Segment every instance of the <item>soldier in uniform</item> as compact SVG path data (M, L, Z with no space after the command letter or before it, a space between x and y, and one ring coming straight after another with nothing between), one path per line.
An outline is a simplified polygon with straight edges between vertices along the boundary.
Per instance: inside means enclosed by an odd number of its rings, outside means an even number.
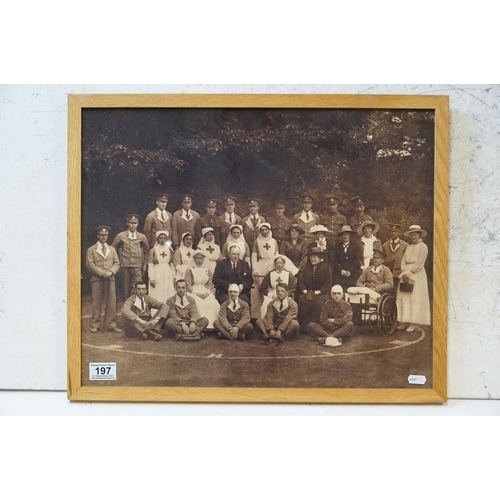
M292 221L285 216L286 204L282 201L277 201L274 206L275 210L275 216L269 217L266 221L271 224L271 229L273 236L278 242L280 246L283 241L286 237L286 232L290 229L292 225Z
M230 231L230 228L234 225L241 225L241 217L235 213L235 208L237 200L234 196L227 196L222 202L225 208L225 212L219 217L220 222L221 242L222 246L226 241Z
M390 239L383 244L382 247L387 256L385 259L384 264L392 271L394 283L393 295L396 296L400 281L399 277L402 271L401 268L401 263L406 249L408 245L408 243L400 238L400 232L401 224L389 223L388 225L390 232Z
M260 205L262 201L256 198L252 198L248 203L249 205L249 215L245 217L241 220L241 224L243 227L243 233L245 240L251 249L253 248L253 244L255 240L259 234L261 224L266 222L266 219L259 214Z
M111 246L117 251L120 262L120 276L123 299L128 298L133 292L136 283L143 280L143 273L147 268L148 256L150 245L145 235L137 231L140 216L136 214L130 214L126 216L128 229L118 234L113 241Z
M329 240L331 240L333 244L340 242L340 237L339 239L338 234L343 226L347 225L347 220L345 216L340 214L338 211L339 198L332 195L328 195L325 199L326 205L328 209L326 214L320 217L320 224L324 226L330 231Z
M201 232L199 235L196 231L199 227L198 220L200 218L199 213L191 209L192 203L194 196L190 194L183 194L181 200L181 204L182 208L173 214L171 225L172 231L171 235L174 248L177 248L182 242L182 235L186 233L192 234L194 239L193 245L194 249L201 236Z
M156 231L167 231L170 236L171 234L171 224L172 214L165 210L168 202L168 195L165 193L159 193L156 198L156 202L157 208L148 214L145 221L143 231L148 240L150 247L155 245L157 240L156 235Z
M216 215L217 201L213 199L205 200L205 209L206 213L200 216L200 219L198 219L198 225L195 232L199 234L197 235L202 235L202 229L208 227L212 228L214 235L215 243L221 247L222 247L224 241L221 240L221 222L219 216Z
M92 321L91 328L91 332L94 333L98 331L104 332L109 329L116 333L121 333L116 323L116 297L115 276L120 267L118 256L114 248L110 247L107 243L107 241L111 228L107 226L99 226L96 228L97 238L97 243L88 248L86 258L86 266L91 274L90 282L91 286ZM101 321L101 310L104 305L104 316Z
M392 291L394 286L392 273L388 267L382 264L387 255L383 250L378 249L374 249L373 259L372 257L373 264L365 268L356 283L356 287L363 287L368 288L380 294Z
M365 199L359 196L352 198L351 201L354 209L354 213L349 219L349 225L355 234L353 235L355 240L359 242L359 238L355 235L357 234L357 229L366 221L375 222L370 216L365 213L365 209L366 203Z
M298 224L305 232L305 239L306 243L310 243L314 240L314 236L309 235L311 228L319 223L319 215L315 214L312 210L312 205L314 200L311 195L306 194L302 196L302 202L303 210L300 212L294 215L293 222L294 224Z

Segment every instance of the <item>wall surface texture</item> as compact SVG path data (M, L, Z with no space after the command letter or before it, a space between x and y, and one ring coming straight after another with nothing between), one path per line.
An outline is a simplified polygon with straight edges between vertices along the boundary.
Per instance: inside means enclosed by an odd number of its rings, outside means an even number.
M0 164L2 179L0 190L0 231L2 235L0 253L0 389L66 390L66 265L67 93L347 93L449 95L451 112L450 135L450 186L448 340L448 397L454 399L500 399L500 321L498 313L500 297L500 207L498 192L500 147L500 85L494 85L243 85L189 85L185 86L103 85L21 85L17 86L0 86Z

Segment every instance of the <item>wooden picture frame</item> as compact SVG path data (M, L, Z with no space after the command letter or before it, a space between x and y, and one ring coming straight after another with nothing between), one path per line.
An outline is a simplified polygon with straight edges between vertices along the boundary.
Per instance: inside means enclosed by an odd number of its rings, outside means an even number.
M239 95L230 94L209 95L68 95L68 398L72 401L131 401L241 403L444 403L447 397L446 368L447 283L448 185L449 137L449 109L448 96L384 95ZM93 121L89 117L108 112L111 117L116 110L128 117L137 111L154 114L160 110L167 113L171 110L191 110L191 114L197 117L199 112L227 110L223 120L233 116L232 111L243 113L247 110L263 113L255 128L264 127L263 122L268 119L267 130L282 130L277 118L273 118L276 110L286 116L285 109L300 117L319 113L302 128L298 127L300 135L323 129L326 135L334 128L328 120L338 112L362 114L360 130L366 131L363 124L368 123L367 112L379 117L384 116L392 135L397 127L398 143L410 142L402 148L382 149L377 151L377 159L386 158L388 171L397 172L400 165L407 165L405 156L417 155L416 151L425 146L427 151L426 162L432 161L427 187L432 196L426 208L432 215L432 227L426 227L433 236L428 248L433 260L428 263L432 274L431 301L432 322L426 338L430 342L429 353L425 359L430 371L429 383L418 385L420 373L414 373L414 366L410 360L401 369L396 366L400 356L388 357L382 362L374 362L373 377L367 372L365 383L349 387L325 385L324 380L335 363L346 363L347 356L337 356L338 350L329 352L312 341L306 349L321 349L314 362L323 382L303 383L300 379L287 387L280 383L281 377L294 372L293 366L294 360L288 362L286 370L280 372L280 356L269 351L278 352L276 347L260 346L267 353L265 358L275 357L277 378L275 384L271 378L266 386L253 387L248 385L239 387L221 384L214 386L184 386L180 375L176 385L171 384L172 378L163 385L121 385L112 381L92 383L88 382L88 344L83 341L88 332L82 325L84 301L87 295L82 292L87 278L84 273L85 247L89 245L89 227L107 223L101 210L101 220L93 219L82 211L89 206L89 200L97 206L101 202L96 196L93 200L85 190L89 184L83 168L100 169L100 179L115 168L120 171L118 155L111 154L108 142L101 147L108 152L98 161L88 152L85 133L93 127L96 136L103 137L121 133L119 127L95 130L99 121ZM143 193L144 205L140 207L143 215L154 208L153 191L166 190L178 200L183 193L164 182L158 185L162 165L143 166L132 153L122 151L120 158L136 161L151 181L151 191ZM350 180L346 181L342 175L342 168L353 169L359 155L353 144L360 139L348 134L359 129L346 123L338 137L345 137L346 156L352 155L352 165L335 164L339 170L336 188L346 195L344 181L355 187L357 182ZM433 122L425 121L425 126L433 138L432 145L415 142L413 137L405 137L405 119L409 124L415 116L423 116ZM322 159L322 137L316 137L303 146L301 140L297 143L310 158L315 157L322 168L331 160ZM398 382L397 387L379 380L385 370L389 373L400 369L409 376L417 376L417 385L408 381ZM349 357L354 373L361 372L369 355L363 351ZM245 133L252 142L254 122L250 119L237 131L243 144ZM185 186L188 173L190 161L186 161L180 169L180 175L177 186ZM136 147L134 155L140 150L150 160L161 146ZM146 122L140 121L133 135L147 139L149 133ZM109 359L114 357L115 353L128 351L122 345L105 351ZM228 178L236 171L249 168L243 160L227 172ZM404 352L407 341L401 337L391 348ZM305 179L302 184L305 190L315 189L320 193L325 188L318 183L311 187ZM118 177L115 170L113 182L122 186L135 181ZM172 349L177 345L172 338L165 342L155 343L168 351L170 345ZM241 343L233 343L231 349L251 349ZM227 158L237 158L239 149L234 147ZM365 338L376 343L379 334L375 331L373 339L366 333ZM314 142L317 156L305 148ZM328 111L324 123L317 118L324 110ZM259 363L268 363L256 356L254 366L259 370ZM378 160L372 155L365 158L367 165ZM199 129L190 130L189 141L193 140ZM203 356L203 363L206 359L219 360L216 355ZM217 155L217 147L209 145L211 155ZM275 175L285 175L287 166L280 166L281 170ZM151 353L141 352L136 355L143 360ZM193 343L187 347L195 351L201 343ZM405 212L409 223L419 223ZM259 140L266 145L266 134L261 134ZM374 131L380 128L379 122L370 125ZM202 340L217 345L217 338ZM351 191L350 195L367 195L366 191L361 193ZM374 134L368 134L364 140L370 142ZM263 163L270 165L270 159L263 156ZM402 178L393 181L397 187L402 183ZM301 194L296 189L289 192L294 196ZM169 204L168 209L172 212L178 208ZM117 382L122 373L118 364ZM420 196L410 191L404 196ZM388 214L379 206L378 214ZM124 228L113 228L113 235ZM284 157L291 147L282 149ZM410 170L403 170L400 175L405 176ZM274 198L266 191L270 203ZM245 360L246 370L252 362ZM181 361L179 366L186 366L187 361ZM216 140L212 137L205 138L208 142ZM389 342L387 337L379 336L385 342ZM391 178L385 178L384 183L391 182ZM284 187L276 186L276 193ZM296 127L291 120L289 128ZM84 207L81 199L87 200ZM85 343L85 358L82 353ZM81 227L85 219L85 230ZM350 152L349 140L353 145ZM294 176L294 183L300 181ZM98 352L95 345L92 352ZM364 166L367 173L370 167ZM427 203L423 198L421 205ZM105 182L111 182L107 177ZM196 206L202 208L199 202Z

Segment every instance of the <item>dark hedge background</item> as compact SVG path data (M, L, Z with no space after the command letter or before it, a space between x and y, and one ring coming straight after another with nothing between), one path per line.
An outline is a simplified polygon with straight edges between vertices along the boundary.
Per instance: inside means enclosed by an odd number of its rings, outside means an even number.
M301 208L300 195L307 191L317 198L312 211L324 214L323 197L331 192L341 197L339 211L348 217L351 213L350 198L357 195L367 198L366 211L382 226L379 236L384 242L388 237L385 222L400 222L405 228L416 222L429 232L425 240L430 249L427 270L432 281L433 201L434 177L434 112L423 110L245 109L86 109L82 117L82 251L95 242L94 227L102 223L112 226L109 243L117 233L126 229L125 214L133 212L143 215L138 230L142 230L145 215L155 208L155 193L166 191L170 196L167 210L173 213L180 208L180 196L185 193L195 194L193 209L203 214L203 201L208 198L220 199L229 193L239 199L236 211L241 216L247 215L246 200L253 196L262 199L261 213L265 216L271 215L274 201L281 198L287 202L287 215L291 216Z

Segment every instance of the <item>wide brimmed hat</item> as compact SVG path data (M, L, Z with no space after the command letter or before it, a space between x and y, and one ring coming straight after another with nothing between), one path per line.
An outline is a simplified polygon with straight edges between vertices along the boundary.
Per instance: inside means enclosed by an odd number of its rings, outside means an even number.
M427 231L421 229L420 225L411 225L408 231L404 233L404 236L409 237L411 233L417 232L420 233L421 237L425 237L427 235Z
M343 233L348 233L355 234L355 230L354 232L349 225L344 225L339 232L338 235L339 236Z
M330 233L330 231L325 226L321 225L314 225L316 226L312 226L309 232L312 234L315 233L319 232Z
M379 231L380 227L378 223L370 221L365 221L361 224L362 225L358 227L357 232L358 235L362 236L364 233L363 231L364 227L372 226L373 228L373 234L375 234Z
M306 256L315 255L319 255L317 256L322 257L328 253L319 247L314 247L310 249L309 249L305 255Z
M300 234L304 234L305 232L305 231L301 226L297 224L293 224L290 228L285 231L285 234L290 235L290 233L292 229L296 229Z

